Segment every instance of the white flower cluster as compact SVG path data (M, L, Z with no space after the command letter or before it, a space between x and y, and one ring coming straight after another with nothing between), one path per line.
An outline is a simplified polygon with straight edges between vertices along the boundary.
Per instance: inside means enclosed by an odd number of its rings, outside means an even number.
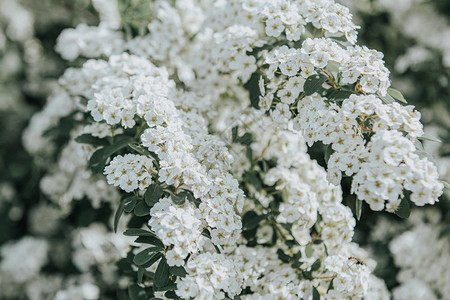
M201 249L206 239L202 234L203 228L200 211L192 204L186 200L183 205L175 205L172 201L170 197L162 199L151 208L150 213L152 217L148 224L161 240L165 246L174 246L166 253L167 263L171 266L184 266L184 261L189 254L196 253Z
M353 262L346 257L337 255L338 256L329 256L324 261L324 265L325 269L332 273L337 274L333 281L333 291L328 295L330 299L342 299L343 296L352 299L359 299L363 297L368 288L370 271L367 266L362 264Z
M122 235L118 235L108 231L105 225L98 223L92 223L88 227L79 229L73 232L72 245L74 251L72 255L72 262L76 267L77 269L85 274L88 274L90 270L94 268L100 271L102 280L112 285L116 284L119 279L114 263L127 254L131 240L127 237Z
M321 293L331 299L355 298L372 295L373 299L389 299L386 287L370 274L370 270L365 266L360 265L353 267L354 262L347 259L359 249L349 249L356 223L349 208L341 204L341 189L327 183L325 171L311 160L306 153L306 145L302 137L294 132L277 128L273 119L253 110L243 112L235 109L241 113L240 118L234 123L247 129L259 138L252 146L255 156L270 160L276 160L279 165L268 170L264 178L266 185L275 185L275 191L256 193L252 196L257 198L262 207L252 205L247 202L244 210L251 209L266 213L273 194L284 193L285 200L280 204L277 222L291 225L291 232L284 232L289 238L290 234L300 245L296 247L289 248L281 242L275 245L290 254L300 251L304 254L300 260L302 264L301 269L306 270L318 259L324 256L339 262L343 269L331 274L325 268L318 270L318 278L322 278L321 285L326 289ZM249 248L240 246L234 251L237 261L242 260L245 264L242 270L244 278L249 278L243 285L250 287L254 294L245 298L252 299L263 297L290 299L311 296L312 284L309 280L299 281L291 266L282 263L277 259L267 259L276 255L276 248ZM256 236L259 244L270 242L274 231L272 226L264 225L258 229ZM304 247L318 238L322 240L323 244L311 244L313 255L308 258ZM342 276L340 285L326 293L330 280ZM310 233L315 224L320 228L318 235L312 237ZM277 231L283 232L284 228L278 227ZM346 267L354 269L347 272ZM357 280L361 284L354 284ZM232 113L229 118L234 118Z
M165 224L166 213L158 213L160 206L156 205L151 212L151 226L167 246L173 245L175 249L167 254L179 265L188 254L197 252L204 238L199 236L204 227L209 227L213 241L216 245L233 244L238 239L241 222L237 212L243 204L243 193L239 188L238 181L226 172L230 167L232 159L223 142L208 134L207 124L199 114L189 108L188 113L177 109L169 97L181 97L175 91L166 71L155 67L147 60L134 56L123 54L119 56L111 56L109 62L89 60L80 71L72 69L66 73L61 81L73 94L89 97L87 107L95 121L127 128L135 127L138 120L145 129L141 136L142 145L158 156L158 168L153 169L151 159L132 154L115 157L104 170L110 184L118 185L127 192L146 188L150 183L158 181L166 186L172 186L175 190L188 189L193 192L194 197L202 199L198 218L202 225L202 230L194 230L195 235L188 235L190 243L199 244L194 247L186 247L186 241L176 234L169 240L167 235L174 234L172 226L159 228L157 224ZM71 84L76 78L83 78L75 85ZM170 207L180 210L173 202ZM91 72L96 72L98 76L92 76Z
M68 115L74 111L75 107L74 101L70 98L69 94L62 89L60 88L54 90L53 94L48 99L43 109L39 112L33 115L29 122L30 122L29 126L23 131L22 139L25 149L31 153L51 153L53 148L52 144L49 137L45 135L45 132L58 124L59 119Z
M316 96L305 97L298 104L298 116L294 118L296 128L303 131L307 142L311 144L316 141L320 141L325 144L330 144L334 152L329 158L328 165L328 179L335 184L339 184L343 171L347 177L356 174L353 179L352 191L357 195L360 200L365 200L373 210L382 210L385 206L384 202L388 201L387 207L388 211L395 211L404 195L403 189L411 191L411 200L418 205L433 204L441 194L443 186L438 180L439 177L435 165L426 158L420 158L412 141L423 134L422 126L419 121L420 115L412 106L402 106L397 103L385 104L373 95L362 96L353 95L344 100L341 107L333 103L327 104L324 98ZM366 132L374 133L369 143L365 143L364 136Z
M384 65L382 53L359 46L350 46L345 48L336 42L326 38L309 38L302 42L301 48L290 48L285 45L275 49L266 57L264 62L270 65L264 75L270 80L275 79L275 72L279 69L282 75L288 76L285 78L276 78L276 83L268 86L273 87L267 95L262 91L261 107L266 108L271 104L273 97L276 92L279 99L282 104L289 104L293 103L303 89L303 85L293 85L293 80L303 80L296 77L301 76L305 79L314 74L320 73L330 75L325 69L335 67L342 76L341 82L344 84L352 84L356 83L362 92L371 93L381 92L379 94L385 95L390 84L389 77L389 72Z
M108 184L116 186L120 186L120 188L127 192L131 192L139 188L141 191L147 188L152 182L152 175L156 172L153 163L153 159L146 156L133 154L128 153L124 156L119 155L114 158L105 169L104 173L107 177Z
M448 284L450 277L450 271L448 267L450 263L450 245L448 236L440 236L443 227L436 223L440 220L440 213L436 211L428 216L432 218L430 224L423 221L424 214L418 213L411 216L414 221L414 226L393 239L389 244L389 248L394 258L395 265L401 269L396 278L400 282L400 286L394 289L393 293L394 299L408 299L409 296L414 295L418 297L427 297L430 299L447 299L450 292L450 288Z
M237 0L224 2L217 1L212 8L206 8L208 17L204 23L215 32L212 36L207 30L200 35L202 40L202 56L192 55L193 61L192 65L196 73L210 82L215 80L205 78L218 71L230 73L234 77L239 78L246 83L257 67L257 61L253 55L246 53L267 44L267 37L284 38L288 41L298 41L305 32L305 24L311 24L317 29L321 29L324 35L337 37L343 36L352 44L356 42L356 27L351 20L351 15L346 7L331 1L293 1L287 0L271 1L267 0L261 1L248 1ZM204 42L209 39L217 45L209 46ZM212 65L207 67L209 61Z
M91 123L93 124L86 125L83 130L83 133L92 135L93 137L97 137L101 139L107 137L112 137L123 133L123 129L121 128L114 128L104 123Z
M392 26L401 32L401 34L415 41L418 45L410 49L418 50L426 55L420 57L413 55L420 60L433 54L430 50L436 50L442 53L442 63L446 68L450 67L450 45L449 41L450 33L450 23L447 17L437 9L437 3L420 0L407 1L397 0L393 1L385 0L379 0L375 1L346 1L345 5L349 6L354 13L383 13L388 14ZM399 72L403 72L405 68L417 64L417 60L413 60L409 50L405 56L400 57L400 61L396 61L396 70L398 67Z
M1 258L0 265L0 295L3 299L15 294L15 289L20 289L22 285L31 280L38 275L42 268L48 261L48 257L49 245L47 241L43 239L27 236L17 241L7 243L0 248L0 254Z
M63 149L56 166L50 167L50 172L43 177L40 182L40 187L44 194L48 196L53 201L65 209L70 209L73 200L80 200L87 196L93 207L99 207L102 201L113 203L120 197L117 192L113 187L109 187L104 177L95 175L91 171L87 170L87 163L92 151L92 147L71 140ZM74 137L78 135L75 132L79 132L82 130L75 130Z
M222 254L214 253L202 253L190 259L186 266L189 275L179 281L177 287L177 295L184 299L188 299L192 298L199 299L225 299L225 292L229 298L240 295L243 278L235 263Z
M240 260L242 265L241 270L244 281L243 287L249 287L255 294L242 296L243 299L295 299L304 298L311 295L312 285L310 281L306 280L299 280L297 275L290 266L279 261L276 257L276 252L274 248L268 248L262 247L250 248L243 246L239 246L236 250L235 256Z
M32 13L17 0L5 0L0 3L0 20L6 23L6 33L9 38L14 41L24 42L32 37L34 33L34 17Z
M294 173L287 169L272 168L266 175L265 183L269 185L273 185L278 182L276 189L281 189L285 188L288 201L281 203L279 210L281 214L277 217L277 221L281 223L293 223L300 220L300 226L306 228L312 227L316 221L318 204L315 198L315 194L311 193L309 185L302 183L299 174Z
M57 48L66 59L106 56L106 60L88 60L80 69L68 68L59 82L69 92L73 106L70 111L88 112L90 117L78 112L75 117L90 124L72 130L72 138L84 132L113 143L117 133L127 135L133 141L111 160L104 170L108 183L136 196L140 202L144 190L151 184L159 185L164 194L149 211L149 226L164 245L164 258L159 262L174 267L185 267L186 277L177 276L175 293L181 298L220 299L238 297L245 288L245 299L311 299L315 290L326 299L387 299L385 286L371 275L369 267L351 258L359 249L350 245L356 223L349 208L342 204L341 188L328 183L326 173L307 153L306 145L318 141L331 145L328 178L338 184L344 171L346 176L354 175L353 192L369 203L374 210L382 210L387 200L387 210L395 210L406 190L411 191L411 200L417 204L434 203L441 191L434 165L417 154L413 141L423 133L418 114L413 108L392 104L384 105L374 94L385 95L389 84L389 72L384 66L382 53L355 45L356 29L348 9L330 0L278 1L261 0L205 1L176 1L173 7L168 1L155 1L149 4L156 19L149 20L149 34L125 41L114 25L82 26L63 32ZM108 191L102 180L92 183L95 176L85 169L94 147L76 145L72 140L63 150L58 166L41 183L42 189L54 199L95 198L94 191ZM86 250L103 256L105 229L93 227L87 231L79 230L75 244L78 250L73 263L83 271L98 263L105 269L109 261L83 254ZM329 82L321 85L320 94L352 84L352 95L341 101L331 101L316 94L304 98L307 77L318 74ZM254 237L241 236L242 225L241 214L256 213L260 218ZM242 83L254 84L255 73L261 74L259 110L245 108L256 94ZM58 294L61 299L76 297L85 281L80 281ZM145 271L157 271L154 264ZM154 296L164 298L164 293L156 292ZM95 6L102 7L102 1L95 1ZM112 24L119 20L111 14ZM123 153L131 149L139 154ZM156 67L152 62L168 67Z
M85 24L80 24L74 29L65 29L58 38L56 47L55 49L64 59L72 61L81 56L89 58L94 58L103 55L109 56L113 54L122 52L123 48L123 39L120 33L111 29L107 24L101 24L98 26L88 26Z

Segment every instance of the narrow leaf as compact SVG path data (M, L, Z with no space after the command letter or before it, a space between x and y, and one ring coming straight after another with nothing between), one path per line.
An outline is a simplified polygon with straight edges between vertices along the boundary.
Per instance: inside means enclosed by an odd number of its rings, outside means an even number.
M232 142L236 142L238 135L238 126L236 126L232 128Z
M129 236L148 236L155 237L155 234L151 232L147 231L143 229L135 228L128 228L124 233L124 235Z
M180 277L185 277L187 274L187 272L184 267L180 266L174 266L169 268L169 273Z
M254 138L253 134L246 132L248 133L246 133L238 139L239 143L246 146L250 145L254 140Z
M150 207L143 201L141 201L137 203L134 209L134 214L139 217L146 216L148 216L150 213Z
M138 268L137 277L138 283L142 283L143 281L143 274L144 276L145 269L140 266Z
M316 288L314 286L313 288L313 300L320 300L320 294Z
M142 300L146 299L146 294L144 289L136 284L131 284L128 288L128 294L131 300Z
M416 138L420 140L425 140L435 142L441 143L442 142L439 138L426 134L422 135L423 136Z
M164 245L157 237L149 236L140 236L134 241L137 243L141 243L150 244L155 246L159 248L160 249L156 249L156 251L160 251L160 250L164 249Z
M132 138L128 137L122 140L111 145L103 148L104 150L104 155L106 158L110 156L116 152L126 147L132 140Z
M161 287L157 288L155 291L161 292L164 291L171 291L176 290L177 286L177 284L175 283L169 283L168 285ZM175 298L178 299L180 298Z
M259 215L254 212L254 211L250 211L246 213L245 213L242 220L243 224L243 230L249 230L253 229L257 227L261 221L267 218L267 215Z
M306 80L304 84L304 92L306 96L309 96L313 94L318 91L323 84L323 83L327 81L327 77L319 75L310 75Z
M137 152L142 155L151 157L153 156L152 153L143 147L134 143L129 143L128 146Z
M321 263L320 259L318 259L312 264L311 268L311 272L315 271L319 269L321 265Z
M104 146L108 145L108 141L105 139L101 139L97 137L94 137L90 134L83 134L74 139L76 142L80 143L89 144L95 146Z
M181 205L185 204L187 195L183 193L178 193L180 194L173 194L171 197L172 200L174 204L179 205Z
M384 96L379 95L379 97L382 101L383 99L383 102L387 104L391 104L395 102L394 98L393 98L388 94L387 94Z
M362 200L356 199L355 200L355 212L357 220L359 221L361 216L362 208Z
M306 257L310 258L312 256L313 252L313 248L311 243L310 243L306 245L305 249L305 253Z
M403 103L407 104L407 102L406 100L400 91L397 90L392 88L388 88L388 94L398 101Z
M123 200L124 204L124 211L128 213L130 213L134 208L136 204L137 200L136 196L132 196L132 197L127 198Z
M162 187L157 183L152 183L147 189L144 195L145 202L149 207L153 207L153 205L159 201L164 192Z
M117 209L114 218L114 232L118 233L117 232L117 229L120 218L124 211L124 203L121 201L118 208Z
M145 269L150 267L151 266L162 257L162 253L161 252L157 252L156 251L155 256L154 256L146 263L141 266L141 267Z
M169 275L170 277L169 270L169 265L168 265L165 257L162 257L160 262L159 263L155 272L154 281L155 286L157 287L161 287L166 286L169 282Z
M91 170L95 173L101 173L103 170L107 160L107 157L104 156L104 148L99 148L101 149L96 150L91 156L89 160L89 164L88 164Z
M409 202L408 202L407 198L403 198L399 206L395 212L396 215L402 218L406 219L410 216L411 210Z
M328 164L328 162L330 158L330 157L334 152L333 148L332 150L332 146L333 145L329 144L326 149L325 152L325 156L324 158L326 163Z
M151 247L144 250L143 250L137 254L135 256L133 260L134 263L139 266L143 265L149 261L155 256L158 251L154 251L160 249L159 247Z
M447 189L450 190L450 183L446 182L447 181L440 180L440 182L445 186L443 187Z
M329 99L339 100L343 100L349 98L353 93L352 91L342 90L331 90L333 91L329 93L328 96Z

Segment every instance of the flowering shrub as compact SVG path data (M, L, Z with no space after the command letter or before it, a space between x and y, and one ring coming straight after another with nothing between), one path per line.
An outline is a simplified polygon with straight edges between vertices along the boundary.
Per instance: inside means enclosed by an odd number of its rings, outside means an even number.
M330 0L312 1L269 0L197 1L169 1L136 2L92 1L102 20L98 26L79 25L61 32L55 48L62 58L76 63L65 70L43 110L33 116L23 136L24 147L34 155L59 156L40 181L40 191L57 206L53 223L68 215L77 204L87 199L87 211L103 211L90 224L73 231L72 245L75 249L71 263L85 275L74 277L73 282L54 294L55 299L99 299L117 282L119 289L127 288L130 299L241 299L390 299L383 281L371 274L375 263L364 250L352 241L357 220L361 217L363 200L375 211L386 210L404 218L409 216L411 203L420 206L437 202L445 184L439 181L436 166L422 148L423 131L419 111L397 102L406 102L401 93L390 87L389 72L384 65L382 53L357 44L357 28L347 7ZM40 250L33 254L41 263L31 270L36 274L44 264L48 246L44 241L24 239L2 248L1 274L7 274L14 261L8 259L10 253L34 243ZM307 151L315 143L325 145L326 170L310 157ZM343 204L341 180L351 179L351 191L357 198L352 209ZM99 269L102 285L89 276L90 269ZM44 214L53 208L44 206L36 214Z

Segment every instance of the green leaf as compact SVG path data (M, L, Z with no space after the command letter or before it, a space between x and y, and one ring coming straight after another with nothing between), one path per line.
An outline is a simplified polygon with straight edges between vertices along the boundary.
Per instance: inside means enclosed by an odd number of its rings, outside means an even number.
M128 288L128 294L131 300L142 300L146 299L146 296L145 289L141 287L136 284L130 284Z
M156 252L164 249L164 245L157 237L149 236L140 236L134 241L137 243L141 243L150 244L155 246L160 249L155 249L154 253L155 252Z
M388 94L395 99L400 102L407 104L407 102L406 100L400 91L397 90L392 88L388 88Z
M173 299L180 300L181 298L177 296L175 292L172 289L171 291L167 291L164 295L165 297L169 299Z
M88 167L95 173L99 173L103 172L107 159L104 154L104 148L100 148L93 153L89 160Z
M310 258L312 256L313 252L313 248L311 243L308 243L305 248L305 253L306 257Z
M114 218L114 232L118 233L117 232L117 229L120 218L124 211L124 202L121 201L118 208L117 209Z
M165 257L162 257L160 262L159 263L155 272L154 281L155 286L158 287L162 287L168 285L170 273L169 272L169 265L168 265Z
M101 148L94 152L89 161L89 166L94 173L98 173L102 172L105 166L107 159L113 154L123 148L127 146L132 139L129 137L125 137L113 144L112 145Z
M149 216L150 212L150 207L143 201L141 201L137 203L134 209L134 214L139 217L145 216Z
M174 266L169 268L169 273L180 277L185 277L187 274L187 272L184 267L180 266Z
M139 266L143 265L152 259L161 249L158 247L151 247L144 250L143 250L137 254L135 256L133 260L134 263Z
M287 263L291 260L291 257L289 255L285 254L285 253L282 249L278 249L277 252L278 257L282 262Z
M74 139L76 142L80 143L89 144L95 146L105 146L109 144L107 140L105 139L101 139L97 137L94 137L90 134L83 134Z
M210 233L208 229L204 229L202 233L202 235L210 239L211 239L211 237Z
M124 235L129 236L147 236L156 237L156 235L154 233L147 231L143 229L135 228L128 228L124 233Z
M324 158L326 163L328 164L328 162L330 158L330 157L334 152L333 148L332 150L332 146L333 145L329 144L326 149L325 152L325 156Z
M445 186L443 187L447 189L450 190L450 183L446 182L447 181L440 180L440 182Z
M254 171L246 171L243 176L244 180L244 182L246 182L249 184L253 185L257 191L260 191L262 188L262 183L259 176L258 172Z
M236 126L232 128L232 142L236 142L238 135L238 126Z
M395 212L395 214L401 218L407 219L410 215L411 211L410 205L408 200L405 196L405 198L403 198L399 206Z
M151 266L162 257L162 253L161 252L157 252L156 251L155 256L153 256L149 261L143 265L141 267L145 269L150 267Z
M243 145L247 146L251 144L254 140L254 137L252 133L246 132L245 134L238 139L238 142Z
M139 265L137 275L137 279L138 283L142 283L143 281L143 277L145 270L145 269L140 266Z
M160 200L162 196L164 191L162 187L157 183L154 183L149 186L144 194L145 203L150 207L151 207Z
M440 239L446 236L450 236L450 225L446 225L448 226L444 226L441 230L438 237Z
M152 153L143 147L135 143L129 143L129 145L128 146L140 154L145 156L152 157L153 157Z
M104 156L108 157L115 153L116 152L128 146L132 139L131 137L124 137L124 138L119 141L118 141L111 145L103 148L104 150Z
M171 198L175 205L181 205L185 204L187 195L185 193L181 192L181 193L174 195L176 194L172 194Z
M344 90L333 90L328 94L328 98L330 99L339 100L343 100L349 98L353 93L352 91Z
M388 94L384 96L378 95L381 100L384 100L382 101L386 104L391 104L395 102L394 98L393 98L389 95Z
M313 300L320 300L320 294L316 288L317 287L313 287Z
M124 210L126 213L130 213L134 208L136 204L137 200L136 196L132 196L132 197L127 198L123 200L124 206Z
M416 138L420 140L425 140L435 142L441 143L442 141L440 139L430 135L426 134L423 134L425 135L421 135L423 136Z
M242 220L243 226L243 230L249 230L253 229L257 227L261 221L267 218L267 215L259 215L257 214L253 211L249 211L245 213Z
M355 200L355 212L357 220L359 221L361 216L362 210L362 200L356 199Z
M327 289L327 294L329 290L330 291L332 288L333 290L333 284L334 278L332 279L331 280Z
M320 259L318 259L312 264L311 268L311 272L315 271L319 269L321 265L321 263Z
M167 285L156 289L154 290L160 292L165 291L171 291L176 290L177 286L177 284L175 283L170 283ZM177 299L179 299L178 297Z
M327 77L326 76L318 75L310 75L306 80L304 84L304 92L306 96L309 96L313 94L319 90L323 84L323 83L327 81Z

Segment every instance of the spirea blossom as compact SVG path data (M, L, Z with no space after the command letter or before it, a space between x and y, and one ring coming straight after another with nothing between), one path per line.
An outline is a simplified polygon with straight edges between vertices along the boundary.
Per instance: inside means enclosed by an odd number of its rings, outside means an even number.
M184 260L189 254L196 253L201 247L205 241L205 238L201 236L202 232L202 223L200 215L200 210L186 200L184 204L180 206L175 205L170 198L164 198L154 205L150 211L151 218L148 224L166 246L173 246L168 255L168 264L180 266L184 264Z
M141 155L127 154L124 156L117 156L111 161L107 167L105 167L104 173L107 177L108 183L121 188L127 192L130 192L137 189L143 190L149 186L152 182L152 176L155 171L152 159Z
M174 293L182 299L222 299L240 296L245 299L311 299L319 295L325 299L387 299L386 287L370 274L371 268L353 257L364 251L352 243L356 222L351 209L342 203L341 177L352 177L351 192L375 210L395 211L406 196L418 206L435 203L443 191L435 165L418 150L418 138L424 135L420 115L413 107L389 102L389 70L384 66L383 53L356 44L357 28L348 9L332 0L278 1L261 0L203 1L186 0L173 3L158 0L148 4L152 12L137 34L127 26L129 21L123 16L123 29L114 4L109 12L102 1L94 1L103 22L98 26L81 25L61 32L56 49L67 60L90 58L78 67L68 68L58 81L65 91L52 101L40 116L31 121L38 129L28 129L24 139L30 152L38 152L45 143L44 132L64 116L75 121L57 163L40 182L41 190L54 202L69 207L72 200L87 197L92 206L98 208L102 199L115 207L114 230L122 213L133 214L126 234L137 238L126 255L123 241L116 241L98 223L76 231L73 244L77 250L72 262L78 269L87 271L96 264L107 275L108 264L121 254L138 284L123 283L150 297L167 297ZM98 296L98 287L87 278L76 278L73 284L56 294L56 299L75 297ZM308 155L307 149L317 141L327 146L327 171ZM35 146L31 140L34 133L40 137ZM394 243L392 252L404 252ZM106 254L103 247L117 250Z

